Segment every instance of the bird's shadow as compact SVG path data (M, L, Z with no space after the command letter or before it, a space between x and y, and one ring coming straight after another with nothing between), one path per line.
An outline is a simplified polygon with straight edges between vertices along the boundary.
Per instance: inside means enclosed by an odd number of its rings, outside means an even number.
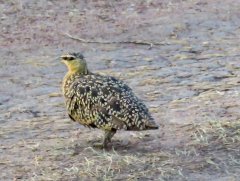
M136 140L128 139L130 140L114 140L110 143L108 145L106 148L98 148L93 146L93 143L85 142L87 143L81 144L75 144L72 148L74 151L74 155L77 155L85 151L86 150L92 150L98 152L102 152L100 151L112 153L110 152L116 152L124 154L129 153L153 153L158 151L161 150L161 146L160 139L155 139L152 137L148 137L148 138ZM98 141L94 140L90 142L96 142Z

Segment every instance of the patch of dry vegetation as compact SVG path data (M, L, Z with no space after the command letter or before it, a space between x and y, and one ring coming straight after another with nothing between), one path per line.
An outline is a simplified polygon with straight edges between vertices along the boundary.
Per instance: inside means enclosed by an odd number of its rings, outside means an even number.
M190 134L190 139L188 143L183 146L179 147L175 149L176 154L180 156L181 164L182 162L181 168L182 167L186 175L189 173L200 173L203 171L207 172L210 174L215 174L219 173L232 174L232 175L237 174L237 172L240 168L240 120L231 122L225 121L221 122L217 121L213 121L205 124L206 125L189 125L188 131Z
M192 135L193 139L189 144L189 147L193 147L198 151L199 157L202 157L208 165L212 165L213 168L229 173L230 168L231 166L240 168L240 120L236 121L229 122L227 121L223 122L213 121L208 124L209 125L203 126L199 126L195 127L195 130Z
M171 173L175 173L175 170L170 166L173 164L172 155L165 152L151 153L141 154L143 153L129 154L121 154L115 151L107 152L100 152L95 150L91 148L86 148L91 154L91 156L85 156L83 162L75 165L75 166L65 169L69 172L75 172L76 175L81 178L94 178L102 180L113 180L118 179L135 180L139 178L152 178L155 174L160 178L168 177Z
M202 125L194 125L194 124L178 127L176 131L183 132L187 139L184 143L178 145L173 148L159 148L159 150L155 150L139 151L137 148L135 153L133 149L124 151L120 149L107 151L96 150L91 147L84 148L84 146L76 145L66 148L63 143L59 146L63 148L54 151L54 155L53 162L57 161L62 166L57 169L53 167L48 169L44 169L41 176L36 173L35 180L44 179L48 178L48 180L70 179L75 180L79 179L90 180L142 180L146 179L171 180L173 179L182 180L188 179L188 174L198 174L202 172L212 174L229 174L237 176L237 171L240 167L240 121L224 122L213 121ZM39 170L43 169L43 164L39 163L38 166L41 167ZM175 139L184 140L183 136ZM45 160L37 160L40 162Z

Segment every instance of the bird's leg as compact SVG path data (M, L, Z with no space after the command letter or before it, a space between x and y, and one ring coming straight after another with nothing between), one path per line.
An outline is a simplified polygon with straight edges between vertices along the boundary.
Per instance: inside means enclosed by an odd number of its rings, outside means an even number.
M106 147L109 142L111 142L112 137L113 137L116 132L116 130L107 131L107 129L104 134L103 142L103 146Z
M116 132L116 130L105 130L103 141L102 143L96 143L95 142L94 147L102 148L106 148L108 143L111 142L111 138L113 137Z

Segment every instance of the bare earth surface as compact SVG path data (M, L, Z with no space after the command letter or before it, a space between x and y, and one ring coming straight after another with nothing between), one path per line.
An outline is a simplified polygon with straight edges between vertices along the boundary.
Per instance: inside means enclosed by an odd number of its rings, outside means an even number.
M46 0L39 1L35 0L4 1L0 0L0 58L0 180L113 180L211 180L230 181L239 180L240 174L240 22L240 4L238 0L217 1L213 0L182 0L118 1ZM66 69L58 57L64 52L83 51L91 71L112 75L125 81L148 106L156 121L161 127L157 131L134 132L118 131L108 151L96 150L91 146L94 141L101 139L102 134L101 130L91 130L71 121L66 114L60 87ZM75 37L101 42L99 43L85 43L70 38L66 33ZM151 49L149 45L138 44L138 41L154 43ZM106 41L123 43L102 44Z

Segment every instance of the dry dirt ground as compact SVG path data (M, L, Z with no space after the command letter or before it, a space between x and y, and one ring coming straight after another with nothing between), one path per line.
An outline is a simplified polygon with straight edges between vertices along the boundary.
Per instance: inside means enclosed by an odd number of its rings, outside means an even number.
M130 1L124 0L105 1L101 0L40 0L12 0L6 1L0 0L0 58L0 180L44 180L149 180L211 180L230 181L239 180L240 172L240 70L240 7L239 0L218 1L214 0L134 0ZM96 150L91 147L93 141L100 139L102 134L100 130L90 130L70 121L66 114L60 88L61 81L66 71L65 66L61 64L58 57L64 52L82 51L92 71L115 76L125 81L148 106L156 121L161 126L160 130L143 132L127 132L121 131L114 137L112 145L108 150ZM99 43L85 43L73 37L97 42Z

